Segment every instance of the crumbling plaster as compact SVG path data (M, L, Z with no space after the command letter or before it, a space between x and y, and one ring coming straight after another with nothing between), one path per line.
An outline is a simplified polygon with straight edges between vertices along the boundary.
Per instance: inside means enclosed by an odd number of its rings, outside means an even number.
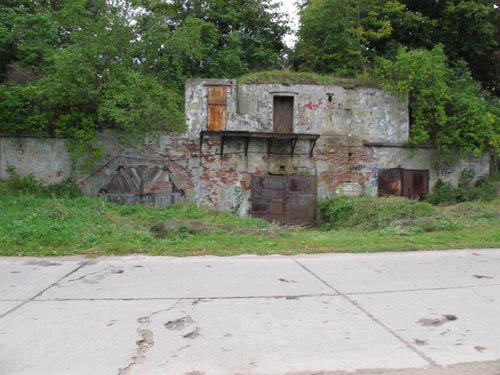
M60 139L46 139L30 137L4 137L0 136L0 179L6 179L9 177L8 168L13 167L18 174L22 176L32 175L38 180L48 184L52 184L57 183L69 178L73 177L73 170L71 161L65 145L65 141Z
M228 117L226 130L237 130L259 132L273 132L273 96L294 96L294 117L293 132L298 133L315 133L324 136L346 136L358 141L381 142L400 144L408 141L408 111L406 105L398 98L379 89L367 88L346 89L340 86L294 85L289 86L274 84L238 84L233 80L197 80L186 81L186 116L189 139L197 139L201 130L207 130L207 98L209 85L224 85L228 87L227 104Z

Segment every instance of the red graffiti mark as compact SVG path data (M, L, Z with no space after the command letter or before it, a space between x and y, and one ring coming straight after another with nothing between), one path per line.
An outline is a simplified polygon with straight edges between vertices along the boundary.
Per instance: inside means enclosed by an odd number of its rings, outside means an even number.
M304 107L308 109L316 109L321 108L321 104L315 104L309 103L304 106Z

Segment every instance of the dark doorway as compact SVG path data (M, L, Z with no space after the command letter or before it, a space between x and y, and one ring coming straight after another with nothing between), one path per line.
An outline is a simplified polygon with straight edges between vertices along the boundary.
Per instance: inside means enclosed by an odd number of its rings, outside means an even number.
M407 170L400 168L395 168L393 169L385 169L379 170L378 181L378 195L381 196L392 195L403 196L415 199L422 199L425 195L429 193L429 170Z
M383 169L379 171L378 180L378 196L397 195L401 195L401 168L395 168L393 169Z
M313 225L316 220L317 178L313 176L252 176L251 185L251 216L258 217L270 221L275 221L281 224L304 225Z
M293 133L293 110L294 98L290 96L274 96L273 111L273 133Z

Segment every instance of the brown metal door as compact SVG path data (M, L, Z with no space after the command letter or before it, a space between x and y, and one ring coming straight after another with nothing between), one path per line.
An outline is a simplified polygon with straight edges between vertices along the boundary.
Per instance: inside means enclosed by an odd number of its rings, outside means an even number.
M405 170L403 170L403 174L402 172L403 178L402 183L403 191L402 195L406 197L411 198L413 195L413 171Z
M429 179L429 174L428 170L403 170L403 196L410 198L422 198L428 193Z
M252 176L251 187L251 216L258 217L270 221L274 221L281 224L304 225L313 225L316 220L316 211L317 181L316 177L292 176Z
M208 86L208 131L218 131L225 130L226 126L227 110L227 86Z
M282 176L252 176L251 183L251 215L271 222L275 221L283 225L285 221L285 187L286 179Z
M401 168L395 168L393 169L383 169L379 170L378 179L378 196L395 195L399 196L402 195L401 178Z
M273 116L273 132L278 133L293 133L293 106L294 98L292 97L276 96L274 97Z
M285 214L285 223L293 225L314 225L316 218L317 178L316 177L294 176L288 176L286 179Z

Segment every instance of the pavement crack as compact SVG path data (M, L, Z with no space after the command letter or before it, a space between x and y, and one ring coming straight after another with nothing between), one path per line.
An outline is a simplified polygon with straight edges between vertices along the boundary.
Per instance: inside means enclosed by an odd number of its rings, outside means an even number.
M96 272L90 272L92 273L85 274L77 278L67 280L67 282L71 282L78 281L82 280L88 277L89 276L90 276L94 275L98 273L98 271L94 271Z
M139 364L143 364L146 360L146 355L149 350L154 346L154 335L150 327L151 321L154 316L161 313L167 312L173 309L183 299L178 299L173 305L165 309L159 310L151 313L150 315L138 318L137 321L139 324L137 331L139 338L136 342L136 349L134 354L131 359L129 364L125 367L118 370L118 375L130 375L132 368Z
M331 285L311 270L294 258L290 257L295 263L318 280L327 287L336 293L347 301L364 314L375 323L381 327L393 336L422 359L432 366L437 367L438 365L437 363L403 338L396 332L377 318L355 300Z
M124 368L119 369L118 375L128 375L131 373L131 369L138 364L141 364L145 362L147 353L154 345L154 339L153 332L149 329L150 319L149 317L143 317L138 319L140 326L137 331L140 338L136 342L137 349L136 347L135 355L131 358L131 362Z

